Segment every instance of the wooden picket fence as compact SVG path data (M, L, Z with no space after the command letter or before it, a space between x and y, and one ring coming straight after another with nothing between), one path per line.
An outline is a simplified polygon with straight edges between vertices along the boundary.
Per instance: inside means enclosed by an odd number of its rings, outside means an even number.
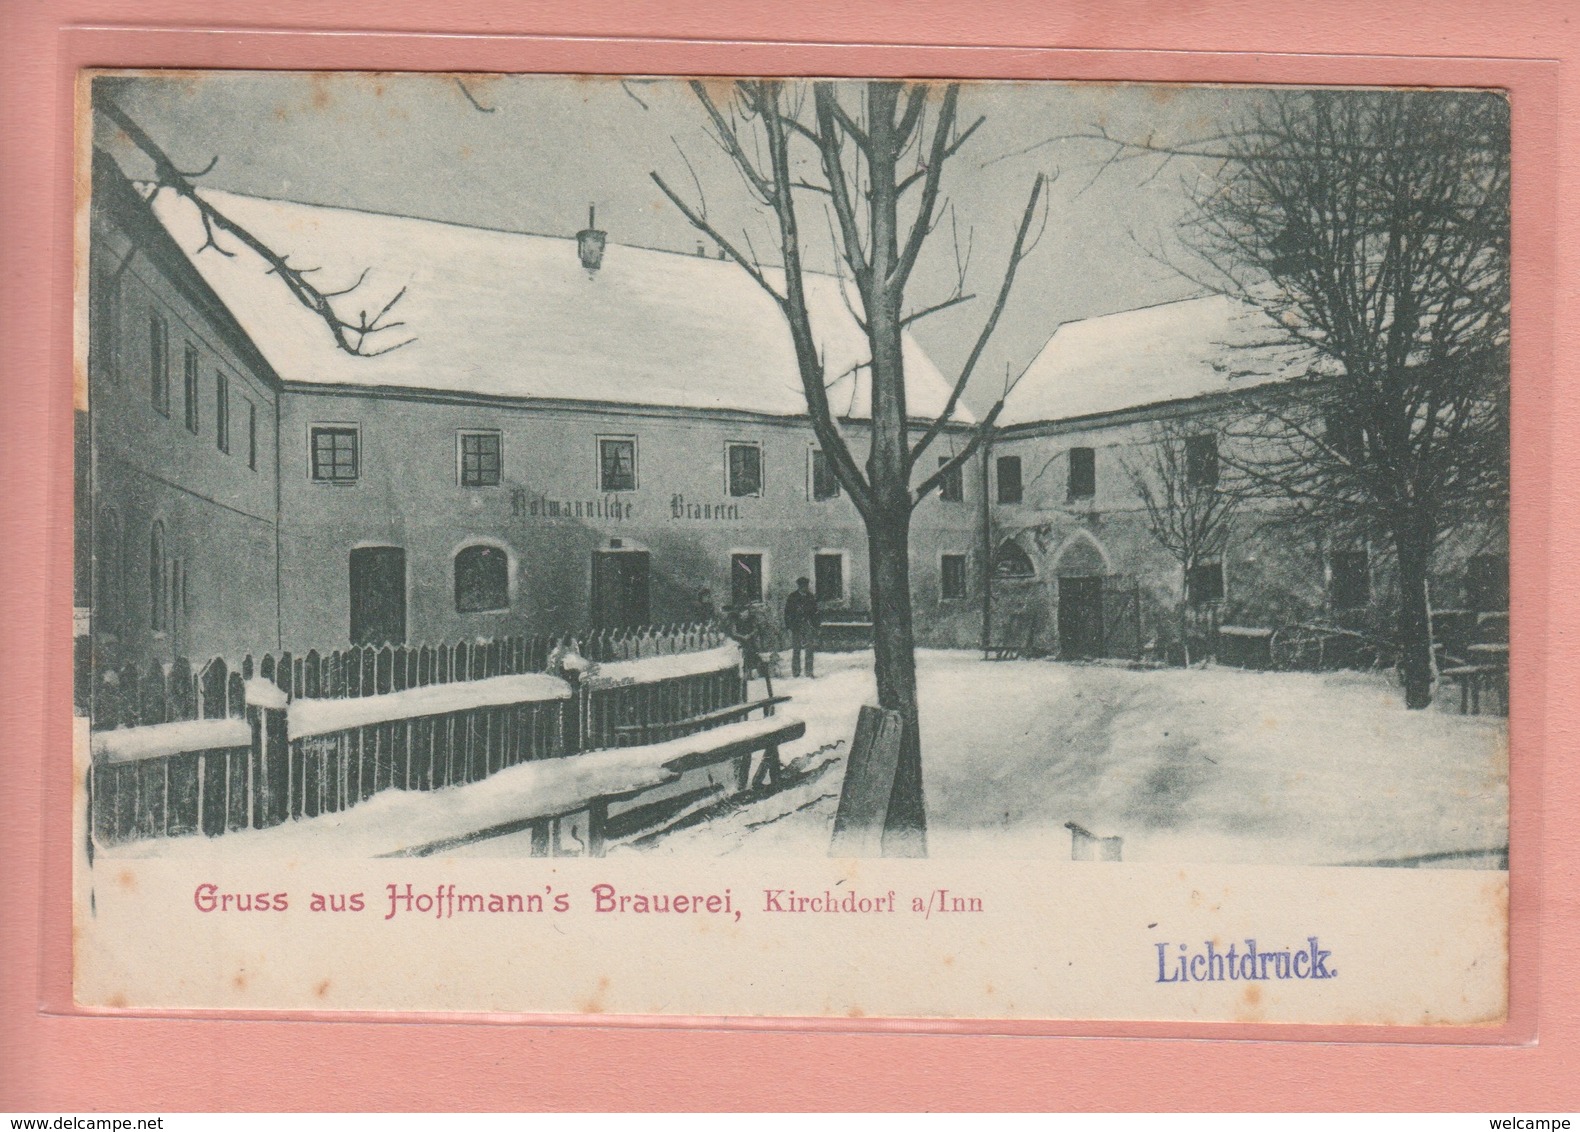
M679 722L743 702L747 699L744 674L738 669L732 668L709 673L624 685L602 687L595 684L583 690L579 698L579 736L582 750L600 749L619 745L618 728Z
M246 656L238 663L216 658L197 666L182 656L169 663L153 662L144 667L130 665L100 674L92 704L92 726L97 730L191 720L242 716L244 683L257 675L278 685L291 699L348 698L496 676L543 672L556 649L574 640L580 655L595 662L611 662L707 650L723 644L727 637L715 626L695 622L574 634L519 636L439 645L363 646L319 653Z
M385 789L430 790L479 780L518 763L614 746L619 725L672 722L745 701L745 678L738 667L635 682L582 682L576 672L566 673L570 693L373 722L312 735L290 736L287 723L289 702L352 699L545 671L560 639L520 637L452 645L368 648L244 659L233 669L218 658L195 672L184 660L108 684L122 695L104 700L104 721L117 720L119 730L96 722L95 733L204 720L245 719L250 743L133 758L94 758L88 784L90 827L99 843L257 828L346 809ZM606 663L716 648L726 639L708 626L675 626L640 632L594 635L579 654ZM260 706L255 684L250 705L248 684L259 678L279 689L279 707Z

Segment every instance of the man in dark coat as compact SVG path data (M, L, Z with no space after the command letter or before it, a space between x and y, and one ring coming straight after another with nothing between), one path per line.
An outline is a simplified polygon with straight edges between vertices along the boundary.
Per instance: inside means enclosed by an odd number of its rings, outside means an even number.
M814 677L815 652L817 631L820 624L820 614L816 596L810 589L810 580L806 577L799 577L796 584L797 588L787 598L784 611L785 626L791 637L792 659L792 676L802 675L803 652L805 661L805 673L808 678Z

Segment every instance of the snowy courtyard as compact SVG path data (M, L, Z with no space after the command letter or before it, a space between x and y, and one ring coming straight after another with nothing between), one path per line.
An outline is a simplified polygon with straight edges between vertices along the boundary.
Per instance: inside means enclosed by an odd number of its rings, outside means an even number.
M1265 673L1213 667L1148 671L1034 660L987 662L978 653L923 650L918 654L930 855L1070 859L1072 821L1099 835L1123 837L1123 860L1298 864L1435 863L1494 868L1507 844L1507 729L1502 717L1458 715L1447 701L1419 713L1404 709L1398 687L1381 673ZM870 653L820 656L818 678L776 680L774 690L794 697L784 711L808 722L807 738L785 756L821 770L791 788L626 849L680 854L825 855L849 742L860 705L875 698Z
M920 650L918 658L930 856L1070 860L1073 822L1098 836L1122 838L1122 860L1322 865L1394 864L1502 868L1508 843L1507 730L1503 717L1458 714L1446 700L1425 711L1407 711L1391 678L1381 673L1267 673L1212 666L1155 670L1034 660L984 661L977 652ZM223 835L146 839L102 848L108 857L369 857L418 852L482 858L530 855L533 841L520 816L562 809L594 790L657 786L668 774L661 764L687 746L683 741L526 762L467 785L431 791L384 790L349 810ZM860 705L876 701L870 652L820 655L817 678L777 678L773 691L792 697L775 718L805 721L806 736L780 751L789 771L785 787L707 798L657 828L612 838L609 853L825 857ZM578 850L580 825L570 823L567 847ZM721 793L730 777L722 767L710 780Z

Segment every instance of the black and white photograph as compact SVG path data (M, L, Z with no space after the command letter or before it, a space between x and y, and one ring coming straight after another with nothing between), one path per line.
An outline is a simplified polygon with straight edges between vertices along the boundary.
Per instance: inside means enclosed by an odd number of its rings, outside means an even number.
M989 916L981 895L931 881L897 892L857 863L883 857L1092 881L1134 866L1325 870L1507 884L1509 832L1510 113L1500 91L1088 83L144 70L83 78L78 338L89 395L76 420L75 701L81 728L79 915L89 917L137 866L245 869L259 862L442 861L454 883L367 881L358 892L228 890L219 878L184 897L186 913L360 911L379 921L480 912L622 913L664 902L781 923L798 912ZM576 871L624 863L649 875L719 860L759 885L662 896ZM1316 921L1292 940L1220 939L1280 978L1327 978ZM1137 968L1151 985L1193 980L1199 940L1140 919ZM773 879L780 861L850 872L808 891ZM523 878L520 892L468 892L467 869L486 867Z

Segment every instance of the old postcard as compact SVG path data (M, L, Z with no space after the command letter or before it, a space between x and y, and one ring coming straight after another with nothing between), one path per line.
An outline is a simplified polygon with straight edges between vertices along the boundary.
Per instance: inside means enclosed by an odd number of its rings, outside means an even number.
M1443 1026L1500 1024L1508 1009L1510 103L1501 91L213 71L84 74L79 85L76 1001L132 1009L491 1011L547 1015L1233 1021Z

